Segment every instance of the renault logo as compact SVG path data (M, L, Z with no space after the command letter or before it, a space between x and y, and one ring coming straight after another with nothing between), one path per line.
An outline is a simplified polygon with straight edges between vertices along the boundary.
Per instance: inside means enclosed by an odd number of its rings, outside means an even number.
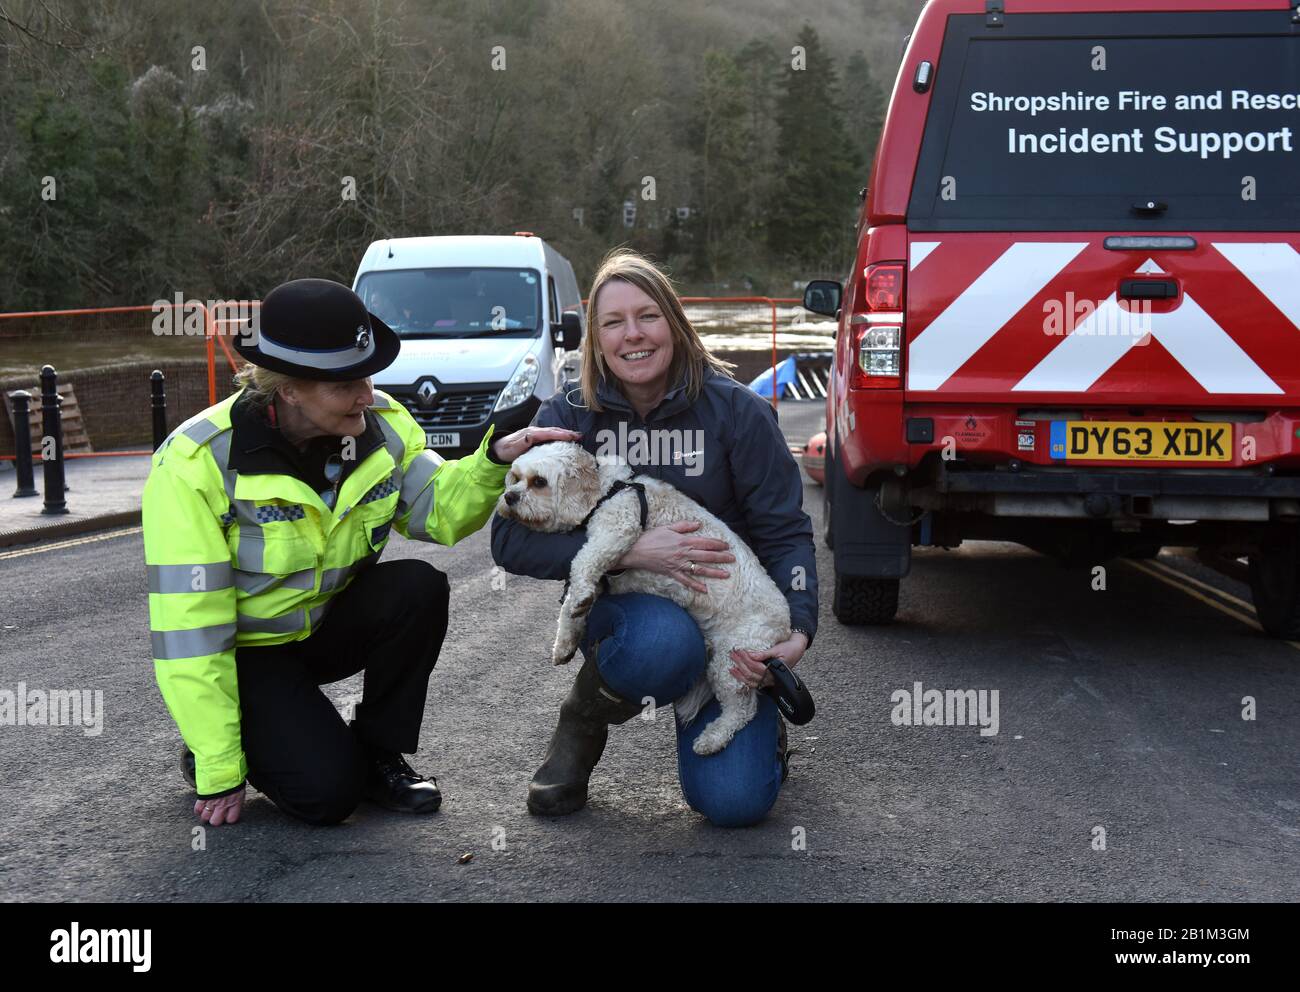
M437 390L433 383L427 380L420 385L416 391L417 396L421 406L427 408L432 406L437 394Z

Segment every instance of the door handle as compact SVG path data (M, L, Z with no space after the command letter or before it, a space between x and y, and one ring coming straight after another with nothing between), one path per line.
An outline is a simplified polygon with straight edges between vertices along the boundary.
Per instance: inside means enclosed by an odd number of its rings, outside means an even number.
M1178 297L1178 283L1173 280L1152 280L1128 279L1121 282L1118 296L1123 298L1134 299L1169 299Z

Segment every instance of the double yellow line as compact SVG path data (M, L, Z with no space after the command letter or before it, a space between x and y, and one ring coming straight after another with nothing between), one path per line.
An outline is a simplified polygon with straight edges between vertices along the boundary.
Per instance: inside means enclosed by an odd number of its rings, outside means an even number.
M1188 575L1157 560L1141 560L1125 559L1128 565L1196 599L1262 633L1264 628L1257 621L1253 605L1242 599L1192 576ZM1300 651L1300 642L1286 641L1291 646Z
M38 545L34 547L0 552L0 560L59 550L135 534L143 532L141 526L132 528L120 529L85 537Z

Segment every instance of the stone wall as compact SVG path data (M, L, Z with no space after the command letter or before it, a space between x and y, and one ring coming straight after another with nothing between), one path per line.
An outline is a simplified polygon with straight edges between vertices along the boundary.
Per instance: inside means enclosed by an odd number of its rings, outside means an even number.
M151 373L156 367L166 376L167 420L169 430L209 405L207 362L199 359L104 366L59 372L59 384L70 383L74 388L91 444L96 451L117 448L149 448L152 443ZM0 394L6 396L11 390L26 389L33 394L32 406L39 407L39 378L8 377L0 380ZM12 455L15 451L15 441L9 416L0 417L0 454ZM228 367L223 360L218 366L218 395L223 396L229 383Z

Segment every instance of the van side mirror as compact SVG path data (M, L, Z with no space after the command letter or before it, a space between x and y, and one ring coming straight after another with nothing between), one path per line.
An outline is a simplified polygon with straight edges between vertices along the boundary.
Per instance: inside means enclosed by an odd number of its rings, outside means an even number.
M839 282L820 280L808 282L804 292L803 304L804 308L814 313L831 317L837 316L840 306L843 289Z
M571 351L578 348L581 340L581 317L576 311L564 311L561 316L561 320L558 328L554 328L555 343L559 345L564 351Z

